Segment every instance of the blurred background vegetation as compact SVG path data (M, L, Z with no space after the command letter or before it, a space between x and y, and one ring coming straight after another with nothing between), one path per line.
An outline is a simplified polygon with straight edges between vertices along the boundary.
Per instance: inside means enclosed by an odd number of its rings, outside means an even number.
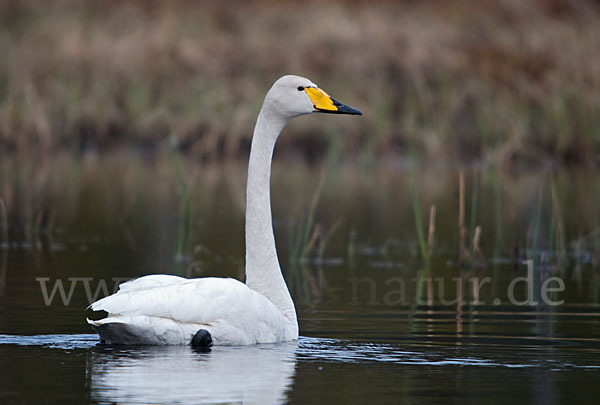
M278 77L290 73L307 76L340 101L364 111L363 117L308 116L292 121L277 143L272 181L273 224L284 274L297 303L333 300L351 276L418 278L415 297L430 303L435 295L424 281L427 275L493 274L493 292L501 291L518 271L524 271L523 260L534 260L540 281L557 274L577 286L570 288L569 302L600 302L600 181L600 0L559 0L281 1L26 0L0 2L0 296L7 285L28 285L39 300L39 285L32 276L134 276L157 272L196 276L243 276L245 188L248 155L254 124L267 90Z
M56 1L2 1L0 7L0 153L21 156L46 155L58 152L106 152L124 148L152 155L171 149L170 134L175 134L182 153L207 161L246 158L254 121L266 92L276 78L289 72L309 77L336 98L365 112L362 120L305 118L292 124L280 141L277 154L310 161L331 158L371 163L409 157L426 161L493 162L500 166L533 165L548 161L571 165L596 166L600 165L600 2L589 0L380 1L295 2L291 1Z

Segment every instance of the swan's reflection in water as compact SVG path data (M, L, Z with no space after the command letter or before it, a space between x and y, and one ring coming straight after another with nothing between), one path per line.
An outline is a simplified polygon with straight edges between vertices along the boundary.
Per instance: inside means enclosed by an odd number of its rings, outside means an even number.
M130 348L98 347L90 353L87 366L87 377L92 401L115 403L213 403L234 402L264 404L283 403L287 398L286 393L293 382L295 371L297 342L276 344L266 344L247 347L214 347L209 353L200 353L188 346Z

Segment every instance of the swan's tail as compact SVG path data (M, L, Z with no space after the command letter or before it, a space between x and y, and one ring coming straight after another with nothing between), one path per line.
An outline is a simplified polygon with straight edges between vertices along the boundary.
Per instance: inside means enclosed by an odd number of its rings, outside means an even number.
M198 335L198 342L206 344L210 339L210 343L214 334L210 326L201 324L181 323L162 318L157 318L140 315L132 316L110 315L106 318L94 321L95 320L86 320L100 336L101 340L108 344L121 345L188 345L199 331L204 330L205 333Z
M87 319L87 321L98 334L100 336L101 342L116 345L141 345L156 344L139 326L132 325L117 318L107 318L96 321Z

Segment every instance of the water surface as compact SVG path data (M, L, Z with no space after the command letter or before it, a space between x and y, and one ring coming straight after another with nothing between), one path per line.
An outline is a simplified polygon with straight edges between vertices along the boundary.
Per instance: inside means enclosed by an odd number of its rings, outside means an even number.
M311 168L277 161L273 170L273 214L280 261L297 306L301 335L298 342L247 347L216 347L204 354L187 347L112 347L100 345L85 322L89 301L110 292L125 279L153 273L243 278L243 204L245 173L244 165L202 166L184 160L181 172L171 157L151 162L132 155L82 160L62 158L36 163L3 160L0 166L0 188L8 223L6 236L0 237L0 399L2 403L47 401L115 403L352 403L453 402L528 403L596 402L600 394L600 311L600 236L599 184L596 172L544 169L523 173L503 173L490 168L465 168L465 240L462 254L459 226L459 168L363 168L330 166ZM415 212L419 211L426 240L430 206L437 209L431 259L423 258ZM474 246L476 226L481 226L479 246Z

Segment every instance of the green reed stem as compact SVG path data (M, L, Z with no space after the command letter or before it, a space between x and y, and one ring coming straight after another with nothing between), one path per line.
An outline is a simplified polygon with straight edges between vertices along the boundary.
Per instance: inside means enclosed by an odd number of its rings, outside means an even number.
M422 220L421 212L420 199L418 185L416 180L416 176L413 174L412 178L411 191L411 199L416 230L421 254L423 260L427 262L429 258L423 225Z
M2 198L0 198L0 229L1 237L0 241L2 246L0 249L0 295L2 295L5 284L6 270L7 264L9 243L8 238L8 220L6 208Z
M534 223L532 238L531 255L532 259L535 255L536 251L538 250L539 236L541 226L542 206L542 189L540 186L538 193L538 198Z
M176 262L183 262L189 245L191 230L191 194L186 180L184 175L180 152L178 146L178 141L175 134L171 133L170 139L172 146L173 157L179 192L180 199L179 210L179 221L175 259Z
M6 208L4 202L2 198L0 198L0 231L1 237L0 241L4 244L8 244L8 221Z
M320 200L327 175L325 169L321 174L318 186L313 195L311 200L311 204L305 221L302 230L303 228L302 234L298 248L299 256L296 258L303 261L309 253L313 244L311 243L314 225L314 219L317 207Z

